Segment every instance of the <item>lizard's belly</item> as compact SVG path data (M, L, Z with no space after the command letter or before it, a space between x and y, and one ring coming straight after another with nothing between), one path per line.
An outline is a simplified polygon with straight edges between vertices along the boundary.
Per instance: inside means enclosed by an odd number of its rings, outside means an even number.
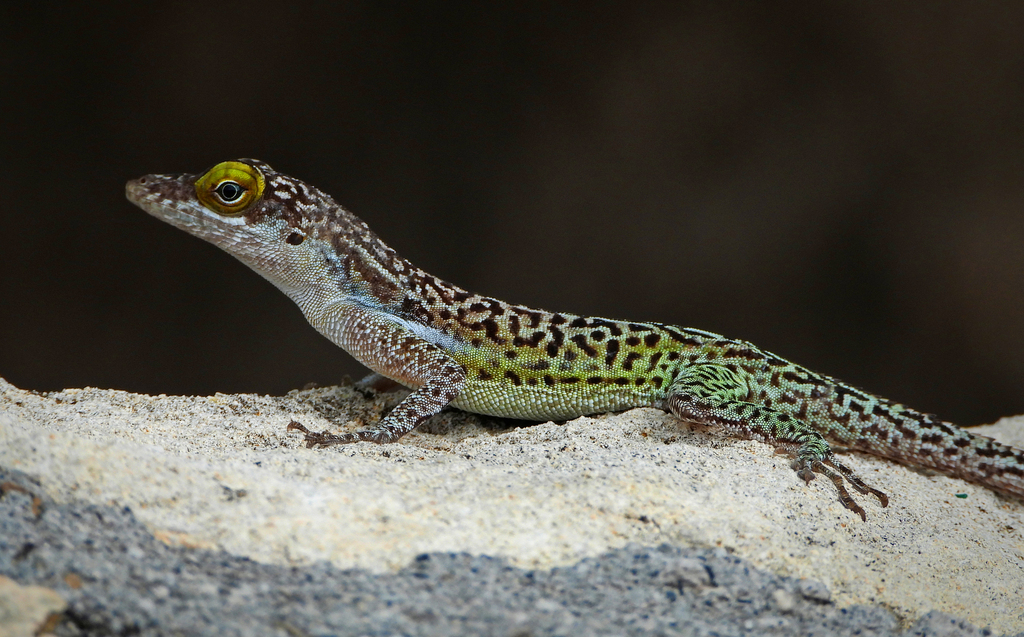
M570 385L515 385L509 382L482 381L470 380L451 405L467 411L501 417L534 420L566 420L585 415L652 405L652 400L649 395L628 387L597 387L584 384Z

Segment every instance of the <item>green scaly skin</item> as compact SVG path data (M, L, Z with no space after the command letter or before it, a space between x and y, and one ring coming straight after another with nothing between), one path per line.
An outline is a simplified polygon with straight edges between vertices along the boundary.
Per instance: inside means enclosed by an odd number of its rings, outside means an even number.
M203 175L150 175L127 183L127 198L160 219L219 246L272 282L297 303L312 326L375 372L415 390L373 429L340 434L310 432L296 422L288 427L305 433L308 447L360 442L393 443L449 404L475 413L534 420L563 420L589 414L646 406L665 409L684 421L723 428L733 435L766 441L791 453L799 476L809 482L817 472L833 480L843 504L866 519L865 512L848 493L844 480L861 493L875 495L884 507L888 497L865 484L835 458L830 444L936 470L1018 497L1024 497L1024 452L813 372L751 344L704 331L661 324L626 322L532 309L473 294L434 277L401 258L360 220L319 190L252 159L220 164Z

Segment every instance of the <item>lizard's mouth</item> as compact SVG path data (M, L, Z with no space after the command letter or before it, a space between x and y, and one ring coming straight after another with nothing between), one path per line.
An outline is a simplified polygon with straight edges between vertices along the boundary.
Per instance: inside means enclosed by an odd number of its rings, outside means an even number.
M187 198L182 197L185 187L184 181L191 175L173 175L151 174L126 182L126 195L127 199L147 212L165 221L174 222L182 216L195 218L195 213L188 210Z
M127 199L149 214L192 235L214 244L246 263L252 263L266 247L266 238L249 225L244 215L226 216L209 209L197 198L195 184L198 176L190 174L151 174L127 182L125 191Z
M195 182L198 176L190 174L150 174L127 182L125 191L127 199L151 215L186 231L204 238L212 239L213 229L226 226L245 225L245 219L241 217L224 217L209 210L199 202L195 195Z

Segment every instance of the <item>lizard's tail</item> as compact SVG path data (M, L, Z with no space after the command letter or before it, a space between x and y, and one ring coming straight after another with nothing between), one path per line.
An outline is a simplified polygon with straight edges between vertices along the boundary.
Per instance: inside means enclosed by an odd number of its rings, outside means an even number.
M982 485L997 491L1024 499L1024 451L942 421L930 415L921 414L905 408L902 412L888 417L893 426L887 436L877 437L878 430L859 439L854 448L909 464L935 469L945 474ZM872 427L867 427L865 433L871 432Z
M1001 492L1024 499L1024 450L1001 443L991 438L960 429L970 443L964 448L968 451L959 457L954 474L968 481L974 482Z

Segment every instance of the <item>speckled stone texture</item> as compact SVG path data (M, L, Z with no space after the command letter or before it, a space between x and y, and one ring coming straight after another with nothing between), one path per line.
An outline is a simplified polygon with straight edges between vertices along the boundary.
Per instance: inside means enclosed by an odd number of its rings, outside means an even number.
M654 587L620 605L612 593L641 575L631 566L640 554L683 560L678 581L700 576L693 560L733 560L743 572L781 582L763 590L751 579L757 614L744 614L745 604L701 619L726 634L766 634L777 618L791 627L824 626L831 615L793 617L789 602L812 599L837 617L858 617L887 635L920 621L932 631L963 621L1007 635L1023 631L1024 505L955 479L918 473L890 462L856 455L845 458L867 481L890 493L888 509L866 500L867 523L839 505L831 484L819 479L807 487L769 446L691 431L660 411L644 410L531 426L447 411L394 446L357 445L309 451L285 427L293 417L315 430L345 431L378 419L402 394L363 394L348 386L293 392L286 396L149 397L108 390L85 389L43 394L24 391L0 381L0 466L22 472L54 511L77 511L53 530L40 555L70 565L83 547L122 543L119 566L160 571L151 550L169 551L181 563L225 565L205 586L226 609L234 568L252 569L250 602L279 619L299 610L269 603L285 583L281 572L382 582L416 577L418 555L446 565L444 578L472 582L472 569L486 563L515 579L572 577L545 611L546 587L530 605L518 605L519 588L503 607L481 589L475 603L416 597L438 617L364 633L361 622L390 613L406 620L418 611L375 606L383 594L352 589L366 607L341 603L345 593L334 580L309 594L319 614L296 623L316 634L319 625L347 634L446 634L441 629L493 635L499 626L524 626L522 634L565 634L587 630L626 633L706 634L673 622L679 609L660 606L674 589L677 603L698 589L713 597L724 592L721 576L704 584L668 586L660 574L627 586ZM29 558L12 559L23 547L6 546L0 572L23 584L38 583L55 588L76 608L88 597L96 612L144 623L154 635L173 626L157 610L179 599L179 580L150 588L134 610L115 610L117 596L88 585L69 590L53 564L36 573ZM1006 419L982 432L1019 446L1024 445L1024 419ZM112 535L86 542L97 526L108 524L113 511L127 517ZM605 573L594 598L579 595L596 573ZM28 496L10 491L0 501L6 508ZM61 525L83 528L59 541ZM242 622L241 612L217 620ZM346 616L331 624L330 611Z

